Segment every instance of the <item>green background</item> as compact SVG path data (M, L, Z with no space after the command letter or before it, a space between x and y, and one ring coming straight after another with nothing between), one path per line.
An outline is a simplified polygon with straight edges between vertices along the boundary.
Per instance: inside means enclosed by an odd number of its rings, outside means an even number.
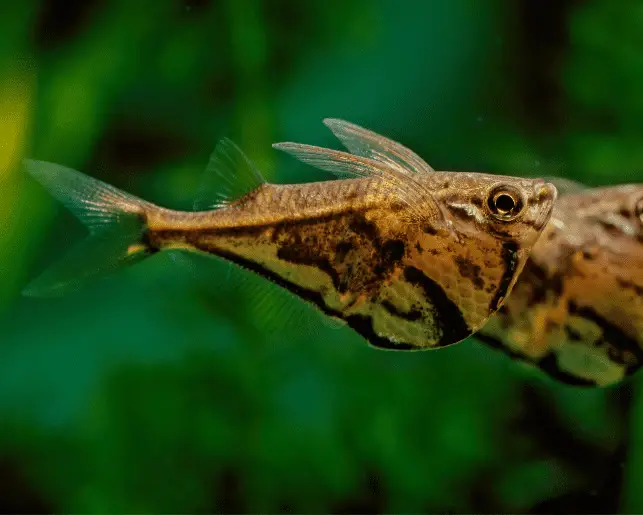
M307 321L308 314L292 316L277 292L229 274L226 265L212 261L181 267L162 254L62 299L21 298L21 287L86 235L83 228L19 168L23 156L63 163L166 207L189 210L211 149L222 136L232 137L272 182L303 182L327 177L270 149L274 141L290 140L340 148L320 121L326 116L348 119L405 143L439 169L570 177L594 185L641 181L643 174L643 1L633 1L322 0L63 1L4 3L0 13L0 511L109 513L190 512L643 512L643 401L640 375L617 388L587 390L562 386L471 340L443 351L409 354L374 351L348 330Z

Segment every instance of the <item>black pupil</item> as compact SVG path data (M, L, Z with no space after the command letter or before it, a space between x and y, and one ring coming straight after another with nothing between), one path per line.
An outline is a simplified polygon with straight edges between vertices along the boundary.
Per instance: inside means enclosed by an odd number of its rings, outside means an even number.
M515 206L515 202L511 196L504 194L500 194L496 199L495 203L498 210L505 213L509 212L513 210Z

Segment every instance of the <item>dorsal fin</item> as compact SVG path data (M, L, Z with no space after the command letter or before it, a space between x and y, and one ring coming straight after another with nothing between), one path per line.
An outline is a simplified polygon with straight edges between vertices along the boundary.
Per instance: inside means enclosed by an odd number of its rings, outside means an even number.
M418 180L418 176L396 166L365 157L344 152L315 146L288 142L273 144L273 148L284 151L301 161L312 166L334 174L342 178L351 177L377 179L381 180L391 194L395 196L397 201L407 206L414 222L434 221L441 219L442 215L433 195L426 185Z
M415 153L403 145L367 129L343 120L327 118L322 121L346 147L353 154L365 157L415 173L434 173L433 168Z
M236 145L229 138L225 138L220 141L211 155L194 203L194 211L202 211L219 208L253 190L266 182L259 170Z

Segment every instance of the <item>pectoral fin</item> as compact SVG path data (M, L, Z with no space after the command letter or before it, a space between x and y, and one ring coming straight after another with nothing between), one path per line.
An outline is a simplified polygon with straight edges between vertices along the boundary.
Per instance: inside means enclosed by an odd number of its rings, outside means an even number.
M288 153L300 161L343 178L350 177L367 178L381 181L383 194L394 196L396 202L406 206L409 214L407 221L420 224L434 221L442 218L442 214L430 190L419 180L418 176L396 166L372 159L340 151L309 145L287 142L272 145L277 149Z

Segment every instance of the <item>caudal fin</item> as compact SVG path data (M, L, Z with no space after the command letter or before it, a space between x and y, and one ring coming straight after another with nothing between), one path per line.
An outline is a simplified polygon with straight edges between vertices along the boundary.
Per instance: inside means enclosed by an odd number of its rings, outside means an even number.
M81 287L86 280L106 275L120 268L138 261L151 253L144 241L146 226L145 212L155 206L105 183L63 166L43 161L25 160L23 164L28 172L89 228L90 235L59 262L55 264L32 282L23 290L23 294L29 296L58 296Z

